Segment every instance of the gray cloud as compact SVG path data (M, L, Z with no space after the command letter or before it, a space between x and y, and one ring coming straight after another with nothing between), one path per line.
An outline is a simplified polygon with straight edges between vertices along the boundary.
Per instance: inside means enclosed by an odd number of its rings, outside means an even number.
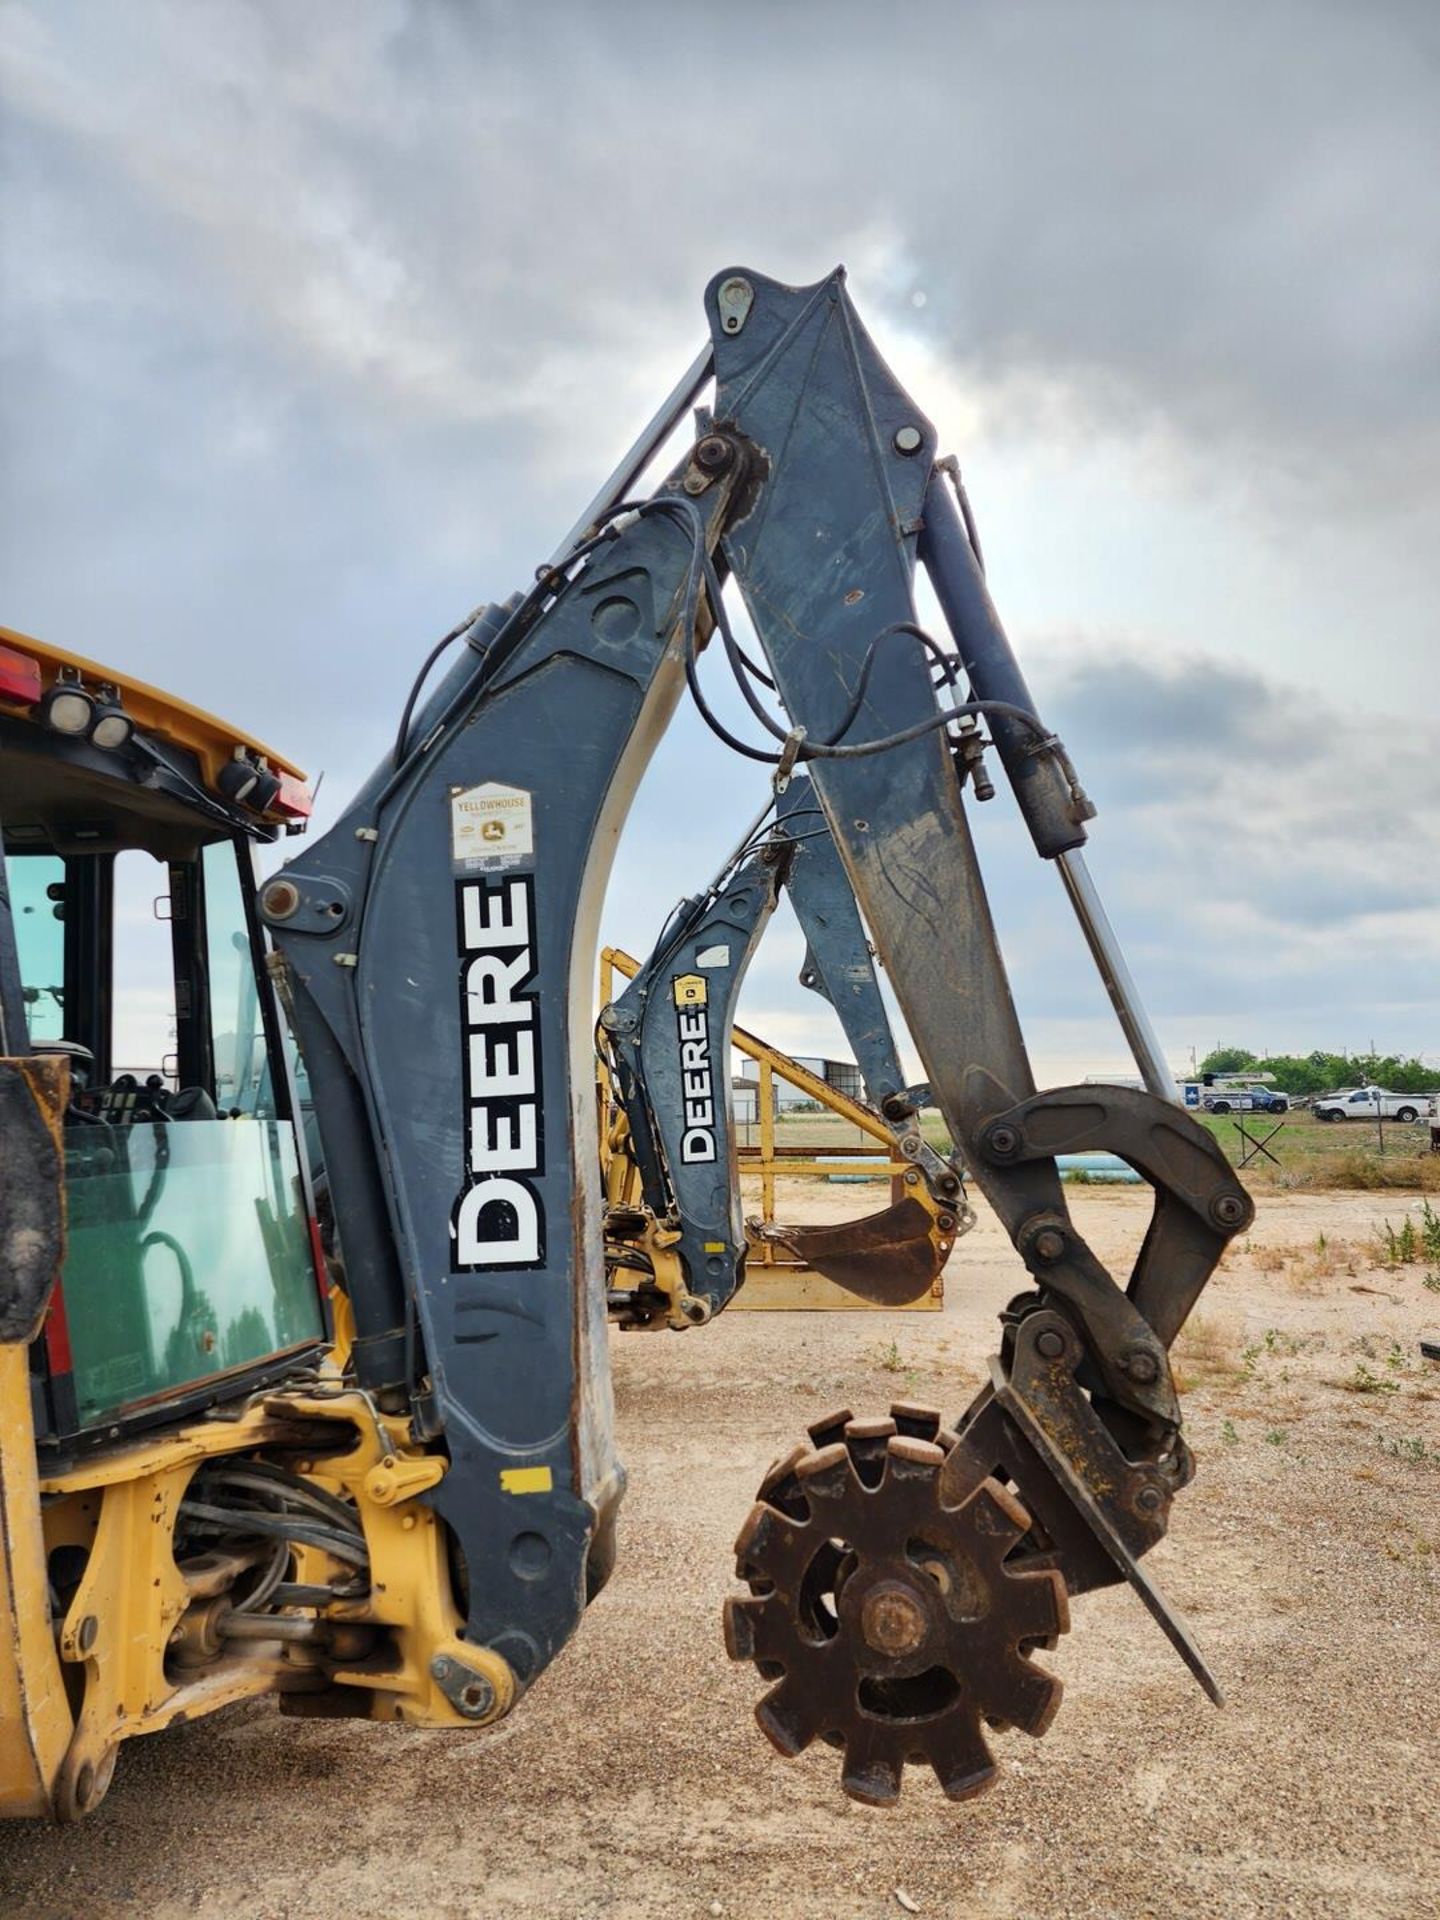
M1158 1010L1267 1008L1403 1008L1432 1031L1440 965L1440 906L1432 876L1440 867L1440 715L1427 711L1406 724L1330 707L1309 688L1274 683L1208 658L1161 665L1123 653L1099 659L1073 655L1052 664L1050 710L1075 752L1102 810L1094 830L1097 863L1122 834L1125 858L1111 891Z

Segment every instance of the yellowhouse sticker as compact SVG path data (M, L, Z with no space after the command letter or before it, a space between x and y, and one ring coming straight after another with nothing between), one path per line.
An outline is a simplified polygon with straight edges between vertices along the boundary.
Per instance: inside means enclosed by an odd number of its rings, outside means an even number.
M501 870L534 857L533 798L528 791L492 781L471 787L453 787L450 791L452 862L459 871Z

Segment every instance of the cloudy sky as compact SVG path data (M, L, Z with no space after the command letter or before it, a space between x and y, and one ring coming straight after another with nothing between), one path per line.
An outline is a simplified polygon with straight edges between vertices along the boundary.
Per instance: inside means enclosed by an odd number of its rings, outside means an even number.
M1272 1050L1375 1045L1440 1055L1440 668L1440 10L1429 4L943 3L614 0L605 5L438 0L6 0L0 140L0 516L5 622L174 687L325 772L326 815L384 751L416 661L459 614L526 581L700 344L706 279L735 262L801 282L844 260L869 327L966 469L996 595L1040 702L1100 805L1091 859L1174 1064L1221 1038ZM709 872L759 800L755 769L736 765L683 710L642 793L611 892L607 936L642 949L668 904ZM1068 1077L1122 1063L1054 877L1036 866L1002 798L979 817L981 848L1042 1077ZM830 1017L792 984L802 943L781 919L754 967L744 1017L800 1051L835 1050ZM714 794L693 843L677 838L669 806L683 771Z

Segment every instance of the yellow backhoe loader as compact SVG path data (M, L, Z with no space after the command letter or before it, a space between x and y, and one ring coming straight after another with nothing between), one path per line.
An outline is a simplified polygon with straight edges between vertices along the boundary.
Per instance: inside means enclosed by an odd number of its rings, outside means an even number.
M885 1805L917 1762L961 1801L994 1779L990 1739L1049 1727L1061 1688L1042 1660L1084 1591L1127 1580L1208 1693L1216 1683L1142 1563L1192 1474L1168 1348L1251 1205L1208 1133L1182 1110L1083 860L1090 805L1064 746L1042 721L992 606L960 474L868 338L839 273L799 289L735 268L709 284L705 349L525 592L467 615L428 655L386 757L329 830L256 886L254 849L304 825L310 802L296 769L262 744L130 678L11 631L0 639L0 1581L0 1813L76 1818L100 1804L125 1740L267 1693L287 1711L473 1730L506 1715L566 1643L611 1570L624 1476L613 1440L609 1324L700 1339L745 1280L718 1026L745 940L683 916L651 957L644 1009L622 993L600 1023L641 1181L627 1238L602 1185L594 1055L598 920L614 845L649 752L686 689L707 727L769 774L776 803L803 769L958 1159L999 1221L1019 1256L989 1380L965 1407L828 1415L768 1473L739 1536L726 1644L764 1683L756 1718L782 1753L839 1748L844 1791ZM1146 1084L1035 1090L970 831L998 763L1038 853L1058 869ZM1156 1189L1156 1211L1128 1276L1112 1278L1068 1215L1056 1154L1117 1152ZM323 1243L283 1026L302 1056L325 1183ZM706 690L715 671L731 674L750 718L737 734ZM711 398L661 480L641 481L708 385ZM950 641L917 624L915 567L930 574ZM725 585L743 597L755 641L737 636ZM677 820L706 799L677 791Z

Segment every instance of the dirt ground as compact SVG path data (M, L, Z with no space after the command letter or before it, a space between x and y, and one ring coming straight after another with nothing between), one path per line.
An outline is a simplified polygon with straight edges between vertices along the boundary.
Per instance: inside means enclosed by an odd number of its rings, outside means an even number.
M619 1427L630 1472L618 1572L576 1639L505 1726L473 1736L282 1720L266 1705L168 1732L127 1749L104 1809L76 1830L0 1830L0 1912L16 1915L285 1916L603 1916L605 1920L1022 1916L1404 1916L1440 1913L1435 1794L1440 1744L1440 1368L1418 1360L1417 1335L1440 1324L1424 1261L1391 1270L1374 1263L1379 1226L1419 1207L1398 1194L1268 1196L1249 1244L1233 1249L1177 1352L1198 1479L1176 1504L1170 1537L1147 1562L1190 1620L1229 1697L1223 1712L1209 1706L1128 1590L1083 1597L1053 1662L1067 1697L1046 1739L1000 1738L1000 1783L982 1800L954 1807L912 1769L899 1807L874 1811L845 1801L828 1748L782 1762L752 1723L757 1676L724 1660L717 1623L731 1576L730 1547L764 1466L836 1402L880 1412L897 1396L959 1409L981 1376L997 1310L1020 1280L1009 1246L988 1214L954 1252L943 1314L729 1315L701 1333L616 1338ZM1120 1262L1143 1230L1144 1199L1133 1189L1077 1188L1074 1211L1101 1255ZM826 1210L865 1211L863 1189L833 1188Z

